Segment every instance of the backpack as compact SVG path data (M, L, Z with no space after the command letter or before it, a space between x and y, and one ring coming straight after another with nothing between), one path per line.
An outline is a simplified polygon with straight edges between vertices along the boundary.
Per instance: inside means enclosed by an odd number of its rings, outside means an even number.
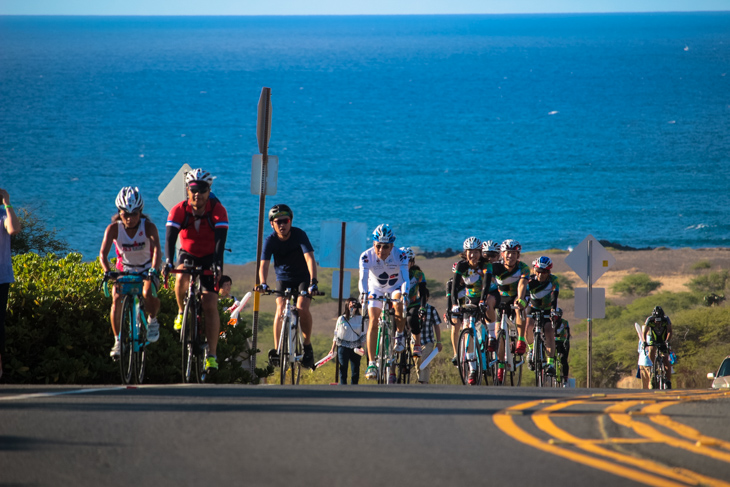
M212 219L211 214L213 210L219 203L219 199L211 192L209 199L211 206L209 211L199 216L193 215L187 211L188 203L187 199L183 202L184 218L180 230L186 229L191 223L191 216L194 216L195 220L206 218L211 230L215 230L215 225Z

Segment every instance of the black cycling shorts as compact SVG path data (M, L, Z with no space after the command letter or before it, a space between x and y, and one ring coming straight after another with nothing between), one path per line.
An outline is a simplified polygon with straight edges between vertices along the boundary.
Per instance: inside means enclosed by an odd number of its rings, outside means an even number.
M282 292L286 291L286 289L291 289L296 292L298 290L299 293L303 292L307 292L310 284L309 280L305 280L300 282L294 281L282 281L276 280L276 290Z
M180 249L177 265L180 265L187 262L188 265L192 265L196 267L200 266L205 270L211 270L215 261L215 255L211 254L203 257L197 257ZM204 291L209 292L217 293L213 275L203 275L201 278L201 285Z

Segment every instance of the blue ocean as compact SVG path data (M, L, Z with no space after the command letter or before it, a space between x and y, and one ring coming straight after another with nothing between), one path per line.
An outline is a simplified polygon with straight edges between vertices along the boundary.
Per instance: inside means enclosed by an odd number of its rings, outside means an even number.
M262 87L271 87L273 111L270 154L279 156L278 194L266 197L267 206L283 202L295 209L294 224L306 230L318 250L322 221L365 222L370 229L385 221L395 228L398 243L426 251L460 247L465 237L520 240L525 250L574 247L588 234L628 246L710 247L730 244L730 13L662 13L664 14L284 17L0 17L0 186L9 190L15 207L30 207L73 248L94 260L121 186L138 185L146 200L145 210L164 234L166 211L156 199L183 163L204 168L217 176L213 190L230 212L229 262L242 264L255 258L259 199L250 193L251 157L258 152L256 133L257 104Z

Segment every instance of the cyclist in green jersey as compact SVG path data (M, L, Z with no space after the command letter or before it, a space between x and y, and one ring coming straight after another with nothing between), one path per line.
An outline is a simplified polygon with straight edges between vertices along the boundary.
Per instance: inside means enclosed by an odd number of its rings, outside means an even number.
M479 303L488 321L487 325L489 333L488 351L494 352L496 347L496 309L500 302L500 292L496 281L493 277L484 285L488 285L487 298L486 303ZM482 257L489 263L498 263L500 259L500 245L497 241L489 240L482 243Z
M464 288L466 302L471 304L486 303L486 292L489 287L484 285L485 274L491 276L491 265L481 256L481 241L476 237L470 237L463 242L462 260L454 266L454 278L452 286L452 294L458 296L460 291ZM470 369L469 384L472 385L476 383L476 374L474 356L475 352L468 352L467 357ZM452 343L457 344L461 326L453 326L452 331ZM457 302L452 305L452 314L458 315L461 311ZM453 349L456 351L456 344Z
M415 263L415 254L410 247L403 247L399 249L409 258L409 274L410 284L407 309L407 320L410 326L414 341L413 352L414 356L421 357L421 321L425 316L427 308L426 304L428 293L425 276L422 270Z
M656 306L649 317L646 320L643 335L643 340L649 356L653 364L656 357L657 349L661 349L664 354L664 363L668 385L667 389L671 389L671 372L670 355L671 349L669 343L672 333L672 325L671 321L660 306Z
M495 279L499 289L501 302L510 305L517 305L520 312L515 313L515 323L518 334L518 339L515 351L516 354L524 354L527 347L525 336L525 324L522 318L522 311L526 306L525 298L527 290L527 284L530 274L530 268L524 263L519 261L521 246L517 241L510 239L503 241L500 247L502 259L502 263L494 263L490 264ZM504 376L504 363L500 362L498 366L498 378L500 382ZM501 348L498 352L500 361L504 361L505 351Z
M553 264L550 258L546 256L541 256L533 262L533 267L537 276L533 276L528 280L529 303L527 311L528 315L534 309L552 313L557 307L559 291L558 277L551 274ZM552 377L555 373L555 339L554 330L551 325L546 324L543 329L545 336L545 345L548 353L546 373ZM529 348L528 365L531 369L535 368L532 363L534 334L534 318L527 316L527 340Z
M556 353L561 353L562 375L562 383L567 384L569 372L569 363L570 341L571 335L568 321L562 318L563 314L562 308L557 307L551 317L555 331Z

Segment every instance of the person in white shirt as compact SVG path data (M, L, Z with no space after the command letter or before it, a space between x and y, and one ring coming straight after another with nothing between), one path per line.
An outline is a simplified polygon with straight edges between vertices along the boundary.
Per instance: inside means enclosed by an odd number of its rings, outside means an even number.
M365 342L366 334L366 322L360 314L360 305L355 298L348 298L344 314L337 319L331 352L331 354L337 353L339 365L339 385L347 385L348 366L351 362L351 384L355 385L359 383L360 366L362 351Z
M377 368L375 358L378 329L382 304L378 299L389 294L392 299L402 300L394 305L396 317L395 321L397 330L395 344L395 353L404 351L404 330L405 326L404 305L409 293L409 281L408 264L409 260L406 254L394 247L395 235L388 224L380 224L373 233L373 247L367 250L361 254L359 265L359 289L363 306L367 301L369 321L370 324L367 335L369 362L365 375L367 379L377 378Z

